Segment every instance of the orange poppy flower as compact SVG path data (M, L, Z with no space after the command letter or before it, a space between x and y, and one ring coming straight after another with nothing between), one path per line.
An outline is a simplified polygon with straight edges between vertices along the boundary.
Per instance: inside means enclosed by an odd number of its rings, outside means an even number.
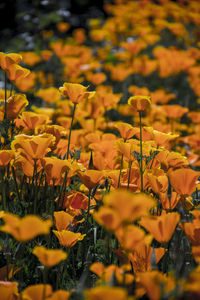
M22 111L29 103L27 99L25 94L14 94L14 95L7 99L7 114L8 118L13 119L17 118L17 117ZM3 113L5 110L5 106L2 106L0 109Z
M36 285L31 285L26 288L22 291L20 295L20 299L25 300L36 300L34 299L40 300L47 299L47 297L51 296L53 292L52 289L51 285L47 284L38 284ZM44 296L44 292L45 290L45 294Z
M42 220L38 217L34 215L28 215L22 218L10 213L6 213L3 217L3 219L5 223L5 225L1 226L0 229L2 231L10 234L17 240L21 242L25 242L34 238L38 235L44 234L48 234L51 226L52 226L52 221L49 219L45 221Z
M71 163L67 160L63 160L56 157L46 157L41 159L41 163L44 169L47 176L47 180L50 185L52 182L53 181L55 185L61 185L63 180L62 181L64 173L71 169Z
M146 244L150 244L152 240L152 236L150 235L146 235L144 231L140 228L134 225L126 225L121 227L115 231L115 234L122 247L123 248L128 251L132 251L137 249L138 248L145 242Z
M20 118L15 120L15 123L17 127L24 127L25 130L30 131L34 131L34 130L36 127L37 126L48 123L49 119L48 115L35 113L34 112L26 111L27 112L23 112Z
M104 175L102 171L96 170L87 170L83 172L78 172L78 175L84 185L89 189L91 189L98 185L101 180L103 179Z
M174 213L169 213L165 214L164 212L161 216L150 216L142 217L139 223L152 234L157 241L161 243L165 243L169 241L171 238L178 223L180 219L180 215L176 212L172 212Z
M20 66L16 64L11 64L6 71L8 77L11 81L15 81L19 80L18 81L25 78L26 77L30 74L30 70L27 69Z
M62 33L67 31L70 27L70 24L66 22L60 22L56 24L57 29L61 32L62 32Z
M132 137L138 133L139 133L140 129L132 126L133 125L131 125L127 123L122 122L118 122L115 126L118 130L120 133L121 137L125 140L126 140Z
M149 184L152 190L157 194L158 194L161 192L166 192L168 188L168 178L164 171L162 169L158 169L154 168L155 169L146 170L145 175L148 178Z
M200 223L198 219L194 219L193 221L189 223L189 222L184 223L184 225L183 227L186 234L190 241L193 246L200 246Z
M172 186L178 194L183 196L186 197L191 195L195 190L196 186L196 182L199 176L200 176L200 172L197 172L191 169L185 168L179 168L181 169L172 170L168 172L169 178Z
M158 263L165 253L166 249L162 248L152 248L148 243L144 241L139 247L128 254L128 257L132 264L133 264L133 268L135 272L143 272L150 271L151 267L151 261L153 250L155 253L156 263Z
M19 80L17 80L15 81L15 85L17 86L20 91L25 92L29 91L30 90L34 87L36 79L36 73L32 72L24 78Z
M169 293L175 288L175 282L173 278L171 277L167 277L167 275L155 270L151 271L145 272L140 273L137 273L139 283L145 290L150 300L159 300L161 297L161 295L165 295Z
M129 265L124 265L120 267L120 268L113 264L106 267L100 262L94 262L90 267L90 271L91 271L100 277L101 280L98 280L98 284L102 282L104 283L105 282L109 283L109 282L114 274L116 278L119 283L125 282L125 284L130 284L133 282L134 278L132 274L128 274L127 271L130 271L130 267L127 266Z
M101 299L108 300L112 299L112 298L116 300L133 300L133 298L132 297L128 297L128 292L124 289L120 287L101 286L97 286L85 291L85 299L88 300L97 300Z
M132 193L128 191L121 189L117 189L104 197L103 201L105 205L115 210L120 215L120 219L124 221L128 221L132 222L143 216L147 215L149 211L155 204L155 200L150 196L143 193Z
M89 87L86 87L80 84L72 83L64 83L63 87L60 87L59 90L63 96L68 97L74 104L78 104L79 103L85 99L86 99L94 95L94 92L88 92L87 89Z
M0 52L0 66L3 70L7 70L10 66L12 64L17 64L22 60L22 56L18 54L14 53L10 53L6 54L7 53Z
M98 211L93 213L93 218L100 224L104 226L107 230L111 231L115 231L121 224L120 214L112 208L104 206L102 206Z
M151 98L149 96L145 96L137 95L138 96L133 96L128 99L128 104L132 106L137 112L143 112L147 110L149 107L150 109L151 102Z
M47 153L51 151L50 147L54 144L55 140L55 137L50 134L44 134L36 136L30 136L21 134L16 136L15 137L11 144L11 149L15 150L18 153L26 154L24 155L33 159L39 159L44 157Z
M19 294L18 291L18 284L17 282L1 281L0 282L0 289L1 299L4 300L14 300L18 299Z
M49 300L67 300L69 299L72 292L64 290L56 290L52 295L47 298Z
M41 98L48 103L55 103L61 100L61 96L58 89L54 87L50 87L45 89L40 89L34 94L37 96Z
M22 155L17 155L17 157L14 161L13 165L15 168L16 169L21 169L23 173L24 174L29 177L31 177L33 176L34 168L34 162L32 158L28 156L27 156L22 153ZM42 168L41 164L39 160L36 161L36 164L37 174Z
M174 119L180 118L186 113L189 111L188 108L180 106L181 105L163 105L162 108L165 113L166 113L169 118Z
M31 51L25 51L27 52L22 51L21 53L20 51L20 55L22 55L22 60L26 65L33 66L41 61L41 57L35 52Z
M79 241L83 240L83 239L86 235L87 234L76 233L69 231L65 230L59 231L53 230L53 232L57 237L58 238L61 245L66 247L68 248L72 247Z
M71 223L72 223L73 217L71 215L64 211L56 211L58 212L54 212L55 225L57 230L59 231L66 230L69 228Z
M67 255L63 250L59 249L48 249L42 246L35 246L32 252L39 260L45 267L52 267L57 264L59 264L59 263L67 258Z
M0 167L5 167L15 158L15 154L13 150L0 150Z

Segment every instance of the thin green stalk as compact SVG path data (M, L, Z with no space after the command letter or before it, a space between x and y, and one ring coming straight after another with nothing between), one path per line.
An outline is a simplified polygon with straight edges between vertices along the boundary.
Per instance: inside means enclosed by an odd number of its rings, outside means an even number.
M75 102L72 112L72 118L70 128L68 140L67 155L67 160L69 157L69 151L70 145L71 135L73 124L75 112L77 104Z
M3 210L6 211L7 211L6 194L5 183L4 177L5 173L5 169L1 168L0 172L1 176L1 186L2 194Z
M15 171L13 166L10 168L12 169L12 173L14 181L15 188L17 196L18 201L21 202L21 200L19 192L19 188L17 182Z
M143 156L142 141L142 113L140 110L139 115L140 131L140 167L141 183L141 192L143 192Z
M86 233L88 230L88 225L89 217L90 207L91 197L91 193L92 189L89 189L88 202L87 216L86 219Z
M119 189L120 185L121 173L123 165L123 153L121 157L120 169L118 181L118 186L117 186Z
M32 185L32 191L34 206L34 208L33 211L35 215L37 211L37 199L36 195L35 191L36 193L36 188L35 181L37 173L37 161L38 160L34 159L34 168L33 172Z
M58 208L61 207L61 208L63 207L64 197L64 192L66 188L67 178L69 172L68 169L65 173L64 180L63 179L63 184L61 186L59 195L58 200Z
M129 165L128 174L128 179L127 190L129 190L130 179L131 171L132 161L129 161Z
M48 268L44 266L43 275L43 282L44 286L43 291L43 298L41 299L45 300L46 296L46 287L48 275Z
M5 107L4 116L4 120L7 119L7 76L5 71L4 83L5 94L5 98L4 103Z

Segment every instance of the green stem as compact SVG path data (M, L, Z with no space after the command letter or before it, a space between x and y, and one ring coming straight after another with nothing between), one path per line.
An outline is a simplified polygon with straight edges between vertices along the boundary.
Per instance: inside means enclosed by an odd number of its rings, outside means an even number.
M4 176L5 174L5 169L1 169L0 171L1 177L1 185L2 193L3 209L5 211L7 211L6 195L5 184Z
M19 188L17 182L15 171L13 166L11 167L12 169L12 173L14 181L15 188L17 196L18 201L21 202L21 200L19 192Z
M131 171L132 161L129 161L129 167L128 171L129 169L128 174L128 179L127 190L129 190L130 179Z
M44 286L43 293L43 298L41 299L45 300L46 296L46 287L48 275L48 268L46 267L44 267L43 276L43 282Z
M75 102L72 112L72 118L70 128L68 140L67 155L67 160L69 157L69 153L70 145L71 135L73 124L75 112L77 104Z
M92 189L89 189L88 202L87 216L86 219L86 233L88 230L88 225L89 217L90 207L91 197L91 193Z
M33 172L32 185L32 192L34 204L34 207L33 211L35 215L37 211L37 204L36 189L36 185L35 180L36 182L37 168L37 161L38 160L34 159L34 168Z
M69 171L66 171L62 186L61 187L59 195L58 202L57 201L58 205L58 209L60 206L61 208L63 207L64 197L64 192L66 188L67 178Z
M5 103L4 101L5 107L4 116L4 120L7 119L7 76L5 71L4 83L5 91Z
M118 181L118 187L117 185L118 189L120 187L120 183L121 173L123 165L123 153L121 157L120 169Z
M140 166L141 182L141 192L143 192L143 156L142 141L142 113L140 110L139 115L140 131Z

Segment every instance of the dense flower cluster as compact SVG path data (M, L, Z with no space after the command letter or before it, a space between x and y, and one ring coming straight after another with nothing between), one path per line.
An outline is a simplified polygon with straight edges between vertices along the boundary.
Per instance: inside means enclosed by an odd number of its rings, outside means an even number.
M90 20L88 37L84 29L76 29L71 36L67 33L70 24L64 22L58 23L57 28L64 38L56 40L51 34L43 33L46 47L37 52L25 51L18 53L0 53L0 68L6 87L0 91L0 201L1 209L0 244L1 248L0 299L29 299L33 300L80 299L94 300L103 299L130 300L145 297L152 300L167 299L194 299L199 296L200 260L200 186L199 182L200 172L200 53L199 45L200 5L198 1L180 0L176 2L168 0L150 1L115 0L113 4L105 3L105 9L109 16L106 20ZM51 63L59 72L60 77L49 71Z

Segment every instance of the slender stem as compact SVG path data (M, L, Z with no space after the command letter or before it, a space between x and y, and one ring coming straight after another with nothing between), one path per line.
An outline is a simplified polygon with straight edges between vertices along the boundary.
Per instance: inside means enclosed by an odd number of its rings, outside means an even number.
M141 182L141 192L143 192L143 156L142 141L142 113L143 112L139 111L139 115L140 131L140 166Z
M36 188L37 180L36 182L37 168L37 161L38 160L34 159L34 168L33 172L32 185L32 190L34 205L34 214L36 214L37 210L37 199L36 192Z
M69 157L69 151L70 145L71 135L73 124L75 112L77 104L75 102L72 113L72 118L70 128L68 140L67 155L67 160Z
M86 219L86 233L88 230L88 225L89 217L90 207L91 197L91 193L92 189L89 189L88 202L87 216Z
M7 119L7 76L5 71L4 83L5 91L5 103L4 101L5 107L4 116L4 120Z
M21 202L21 200L19 192L19 188L17 182L15 171L13 166L11 167L12 169L12 173L14 181L15 188L17 196L18 201Z
M118 189L120 186L120 182L121 174L123 163L123 153L121 157L120 169L118 181L118 187L117 185Z
M131 171L132 161L129 161L129 165L128 174L128 179L127 190L129 190L130 179Z
M6 211L7 211L6 195L5 184L4 176L5 174L5 169L1 169L0 171L1 177L1 184L2 194L3 210Z
M48 268L46 267L44 267L43 274L43 282L44 286L43 291L43 298L41 299L45 300L46 296L46 288L48 273Z
M58 202L58 208L61 207L61 208L63 207L64 197L64 191L66 187L67 179L67 177L69 172L68 169L65 173L65 177L64 178L63 183L60 190L58 201L57 204Z

